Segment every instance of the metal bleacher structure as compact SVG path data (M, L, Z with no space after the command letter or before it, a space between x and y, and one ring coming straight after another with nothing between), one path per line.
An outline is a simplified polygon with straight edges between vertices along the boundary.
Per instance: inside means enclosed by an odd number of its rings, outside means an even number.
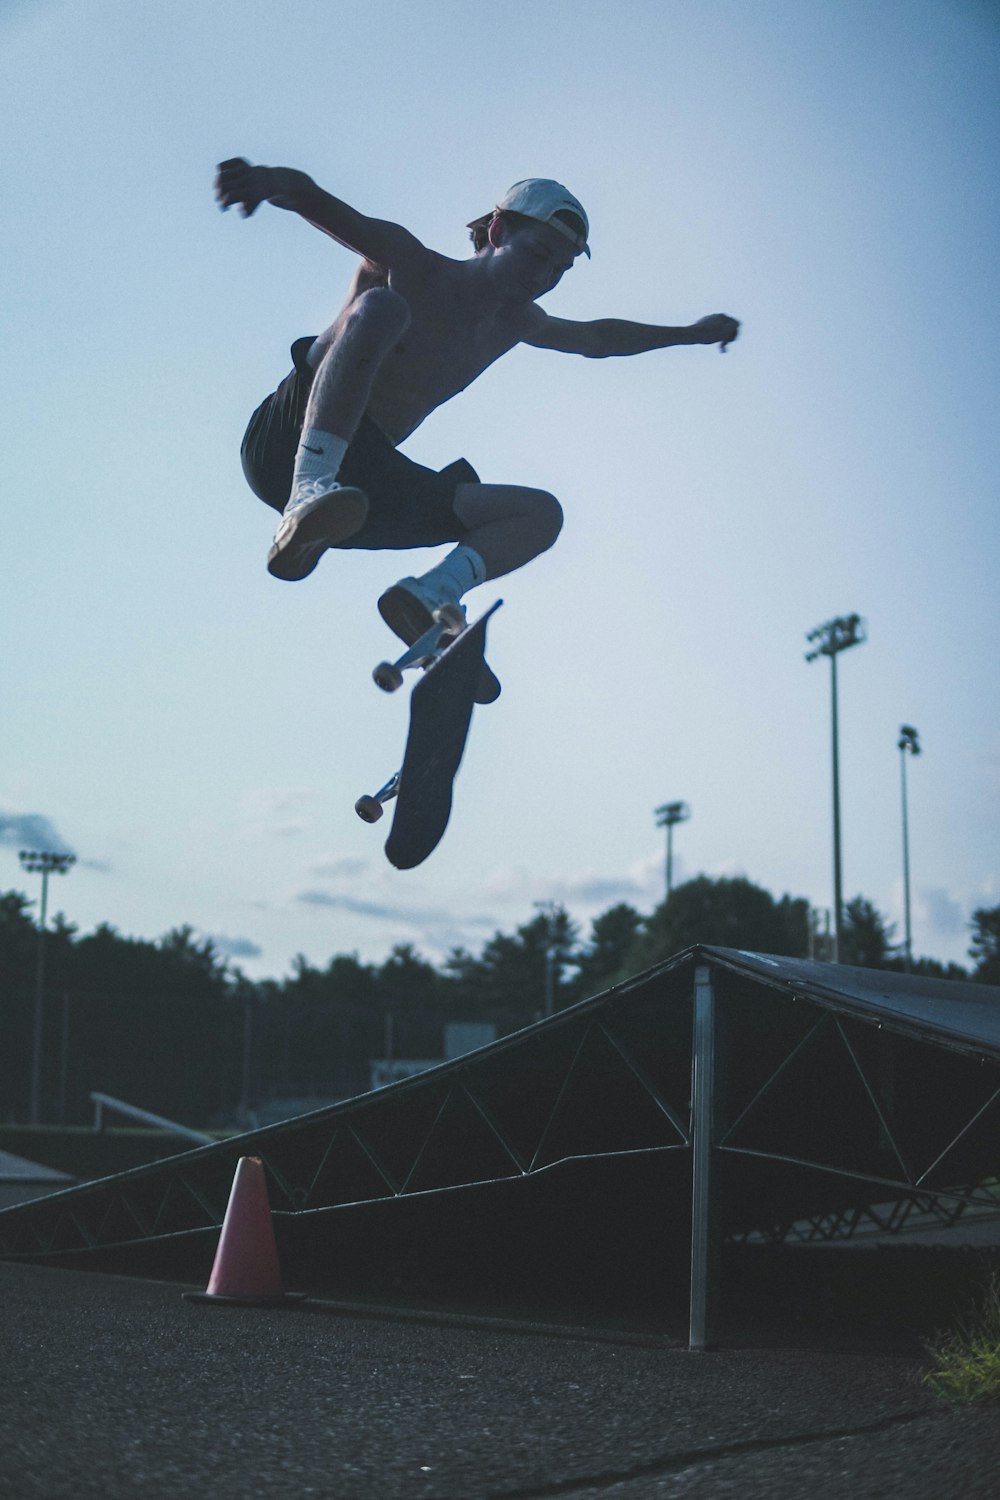
M0 1258L199 1280L210 1267L237 1162L249 1154L263 1160L283 1271L290 1287L343 1297L391 1292L426 1298L461 1298L496 1307L571 1294L584 1306L592 1288L614 1286L655 1300L666 1284L684 1288L692 1348L707 1346L716 1316L719 1252L725 1244L835 1239L900 1228L915 1215L950 1222L1000 1209L1000 988L699 946L496 1043L373 1093L0 1212Z

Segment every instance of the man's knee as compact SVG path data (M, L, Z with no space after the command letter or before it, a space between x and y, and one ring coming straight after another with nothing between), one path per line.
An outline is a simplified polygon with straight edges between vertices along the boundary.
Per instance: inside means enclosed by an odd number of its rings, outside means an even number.
M404 298L390 288L379 286L366 290L342 311L336 322L319 338L309 351L308 361L315 369L334 350L354 350L361 353L365 348L387 349L404 333L411 320L410 305Z
M408 326L411 320L411 310L408 302L398 293L388 287L374 287L363 292L352 304L346 313L345 330L369 330L377 336L398 337Z
M563 510L557 499L548 492L528 487L475 483L463 483L457 487L453 504L454 511L466 529L471 532L497 525L504 527L508 534L517 534L519 548L528 556L535 556L551 547L559 535L563 521Z
M533 512L542 542L541 550L547 550L555 543L563 526L564 514L560 502L550 493L543 491L536 491Z

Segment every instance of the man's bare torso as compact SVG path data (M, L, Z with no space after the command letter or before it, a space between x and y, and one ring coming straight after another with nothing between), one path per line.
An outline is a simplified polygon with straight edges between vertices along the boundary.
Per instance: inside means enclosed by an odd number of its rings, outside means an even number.
M407 300L412 320L403 336L383 362L374 383L366 414L397 444L411 434L432 411L469 385L481 372L520 341L524 326L524 306L490 298L488 285L475 261L456 261L430 251L418 270L402 277L366 261L357 270L338 323L363 293L375 286L388 285Z

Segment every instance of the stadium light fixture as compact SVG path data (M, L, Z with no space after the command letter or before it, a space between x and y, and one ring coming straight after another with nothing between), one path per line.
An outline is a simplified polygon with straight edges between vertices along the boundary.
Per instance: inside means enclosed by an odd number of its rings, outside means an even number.
M681 800L660 806L655 811L658 827L667 827L666 874L666 894L668 899L672 890L672 847L673 829L678 823L689 820L691 813L690 806Z
M804 655L807 662L815 661L821 656L828 656L831 666L833 822L834 885L834 945L833 962L839 961L842 934L843 912L840 814L837 674L836 659L838 654L852 646L863 643L867 639L866 624L856 612L849 615L832 619L807 633L806 639L814 648Z

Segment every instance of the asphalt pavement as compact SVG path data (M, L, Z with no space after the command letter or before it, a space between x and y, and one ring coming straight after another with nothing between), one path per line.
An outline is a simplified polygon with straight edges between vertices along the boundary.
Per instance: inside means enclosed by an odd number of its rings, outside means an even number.
M334 1497L338 1500L539 1500L543 1497L714 1500L728 1495L786 1500L881 1497L978 1500L1000 1495L1000 1407L949 1409L926 1389L920 1359L895 1353L756 1346L695 1355L661 1337L475 1320L366 1315L317 1300L278 1310L208 1306L183 1300L176 1284L8 1263L0 1265L0 1494L13 1500L143 1496L143 1500L251 1500L255 1497Z

